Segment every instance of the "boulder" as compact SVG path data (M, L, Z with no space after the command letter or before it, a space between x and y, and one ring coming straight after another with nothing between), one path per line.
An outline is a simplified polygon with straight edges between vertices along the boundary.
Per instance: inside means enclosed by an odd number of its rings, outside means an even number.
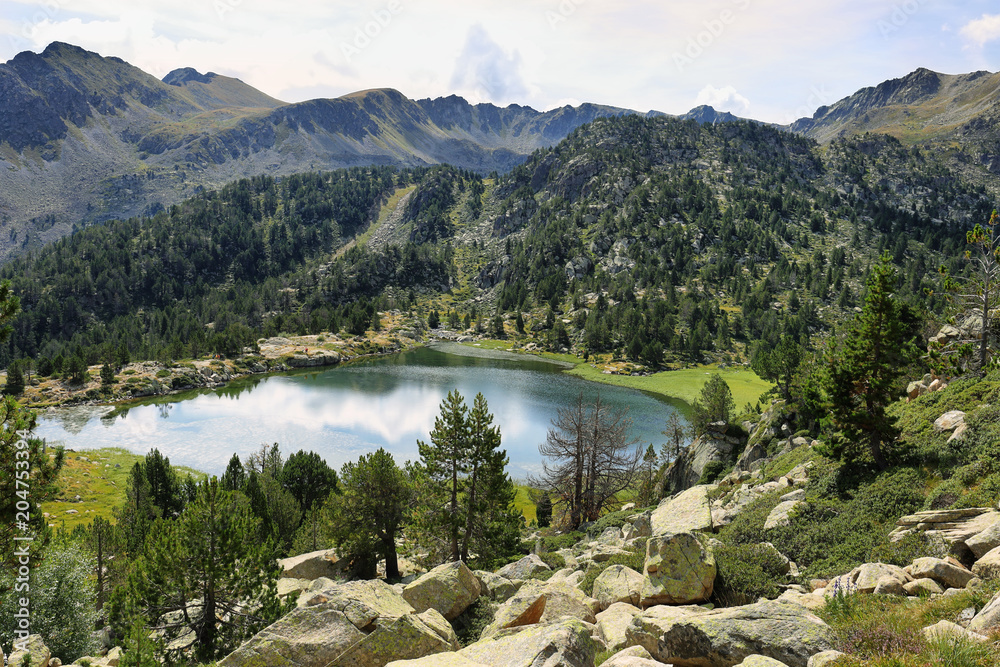
M737 667L789 667L785 663L769 657L755 654L744 659Z
M523 580L528 579L532 576L551 569L540 557L535 554L530 554L515 562L508 564L497 571L496 574L507 579L512 580L518 579Z
M980 558L990 551L1000 546L1000 516L997 521L981 532L965 540L965 543L976 559Z
M330 550L321 550L285 559L279 559L278 563L282 570L282 578L304 579L313 580L323 577L334 578L340 575L344 569L344 564L339 561L334 551Z
M566 619L556 623L529 627L519 631L508 631L498 636L481 640L459 651L461 656L474 662L495 667L590 667L594 664L595 647L590 635L590 628L582 621L575 619Z
M977 614L969 625L967 630L981 634L986 635L1000 627L1000 593L997 593L987 605Z
M724 422L717 422L707 426L705 432L697 437L671 464L665 474L665 486L669 493L676 493L692 487L698 484L707 466L713 462L725 464L732 461L744 442L738 437L727 435L728 425Z
M935 580L928 578L920 578L903 585L904 590L907 595L916 596L941 594L945 591Z
M458 648L457 639L448 621L438 612L432 609L419 614L390 586L380 579L328 585L313 592L317 600L321 598L326 601L302 605L253 637L219 663L220 667L239 667L262 664L277 667L299 665L303 667L365 667L384 664L394 660L417 658Z
M491 667L482 663L473 661L456 652L447 652L411 660L401 660L388 663L385 667Z
M826 599L822 594L808 593L804 593L793 590L785 590L777 599L780 601L790 602L801 606L811 611L816 611L823 608L826 604Z
M40 635L32 634L27 637L22 644L23 649L17 649L18 642L15 642L12 652L8 657L8 665L15 667L21 667L25 658L29 657L28 665L31 667L47 667L48 663L51 658L51 653Z
M514 582L492 572L484 571L475 571L475 574L479 580L481 585L481 595L487 595L495 602L500 603L504 602L514 595L520 587L522 582Z
M663 604L679 605L706 601L712 594L716 572L715 556L689 531L677 534L651 537L648 542L644 570L645 577L640 596L640 604L644 607Z
M801 500L787 500L779 503L769 514L765 522L763 527L765 531L781 526L786 526L790 524L792 514L800 509L808 506L806 502Z
M889 595L902 596L907 595L904 586L905 582L901 581L893 576L884 576L878 579L872 593L878 595Z
M850 573L855 592L868 594L873 593L881 580L887 578L898 582L901 591L903 585L913 579L900 567L881 563L865 563L854 570Z
M829 650L827 651L823 651L812 656L807 663L807 667L831 667L836 664L837 660L846 655L838 650Z
M120 664L123 652L122 648L117 646L108 651L104 658L104 660L109 667L116 667ZM50 660L49 667L55 667Z
M504 629L536 624L540 621L545 609L546 599L544 592L533 586L525 590L521 590L501 605L495 612L493 621L483 631L481 637L484 638L494 636Z
M805 667L812 655L832 648L833 632L821 619L798 605L772 601L762 601L751 605L691 613L675 613L668 607L658 607L645 611L633 620L627 631L630 643L643 646L658 660L680 667L732 667L752 655L760 655L778 660L790 667Z
M974 632L971 632L957 624L947 620L942 620L937 623L923 628L922 633L924 638L929 641L968 639L973 641L982 642L988 641L987 637Z
M997 547L983 555L972 567L972 573L976 576L982 579L990 579L1000 577L1000 547Z
M905 570L913 579L930 578L950 588L964 588L973 577L973 573L967 569L942 559L929 557L915 559Z
M708 486L700 485L691 488L670 499L664 499L653 512L650 519L652 536L656 536L697 531L712 531L713 527L711 508L711 503L707 494Z
M626 544L637 538L644 537L648 537L652 535L651 516L651 512L644 512L634 519L631 524L626 524L622 529L622 536Z
M648 651L639 646L633 646L622 650L612 656L601 664L605 667L663 667L663 663L653 660Z
M281 598L294 593L297 597L302 592L308 589L311 585L312 581L308 579L282 578L277 581L277 596Z
M636 606L640 605L640 598L644 580L643 575L624 565L612 565L605 569L595 580L593 586L593 597L597 600L601 610L606 609L615 603L620 602L628 603Z
M952 431L956 429L959 425L964 423L966 413L959 410L954 410L945 413L936 419L933 425L935 432Z
M596 616L598 632L609 650L617 650L627 646L626 630L634 617L640 614L641 610L630 604L618 602L611 605Z
M403 589L402 596L418 613L431 609L437 609L447 620L452 620L461 614L481 595L481 585L475 574L461 560L443 564L422 575Z
M1000 514L993 507L925 511L902 517L897 520L897 527L890 535L890 541L895 542L915 531L924 532L928 538L934 541L940 540L957 552L964 559L963 550L967 550L966 541L988 529L1000 520Z

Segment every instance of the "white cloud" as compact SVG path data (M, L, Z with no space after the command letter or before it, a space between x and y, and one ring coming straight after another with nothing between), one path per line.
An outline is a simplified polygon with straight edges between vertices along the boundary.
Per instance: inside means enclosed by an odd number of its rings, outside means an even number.
M959 32L964 39L969 43L977 47L982 47L989 42L1000 39L1000 14L993 15L985 14L981 17L971 21L962 27Z
M502 104L526 98L530 93L529 87L524 79L521 54L516 50L508 53L493 39L481 24L470 26L463 49L457 60L451 83L453 89L465 92L471 97L496 103Z
M749 99L742 95L731 85L721 88L717 88L709 84L699 92L695 101L695 106L708 105L719 111L727 111L738 115L745 114L751 105Z

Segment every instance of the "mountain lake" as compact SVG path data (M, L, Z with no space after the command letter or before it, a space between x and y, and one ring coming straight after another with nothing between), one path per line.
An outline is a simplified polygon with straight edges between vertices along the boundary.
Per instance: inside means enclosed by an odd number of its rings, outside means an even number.
M571 406L582 391L585 401L597 397L614 408L627 409L632 422L631 435L643 447L652 442L658 450L665 439L662 433L670 413L684 409L684 403L630 389L591 382L562 372L567 365L532 356L444 343L387 356L376 357L338 366L239 379L222 388L197 390L116 406L81 406L40 411L36 436L77 451L117 446L142 455L156 447L174 463L220 476L234 452L244 459L263 444L279 443L284 457L301 449L316 451L335 469L382 446L400 463L418 458L417 439L428 440L441 403L449 391L457 389L470 407L477 392L484 394L510 460L508 471L516 480L541 471L539 448L560 408Z

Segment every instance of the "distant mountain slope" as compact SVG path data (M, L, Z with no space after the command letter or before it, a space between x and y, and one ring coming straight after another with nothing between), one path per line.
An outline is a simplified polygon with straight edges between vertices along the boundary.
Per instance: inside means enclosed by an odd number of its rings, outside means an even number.
M792 123L790 129L825 143L837 138L872 132L892 135L905 143L937 147L953 155L957 163L984 166L992 175L1000 175L1000 74L983 71L957 75L946 75L921 68L903 77L884 82L874 87L865 88L829 106L821 107L812 118L804 118Z
M509 170L538 148L553 145L574 129L599 117L633 113L623 109L587 104L544 112L515 105L503 109L487 104L471 105L460 97L414 101L393 90L368 90L335 99L320 99L286 105L236 79L186 68L174 70L161 81L117 58L105 57L68 44L54 43L39 55L25 51L0 68L0 222L5 228L0 240L0 259L55 239L84 224L156 212L207 187L217 187L242 177L260 174L277 175L357 165L419 166L446 163L483 172Z

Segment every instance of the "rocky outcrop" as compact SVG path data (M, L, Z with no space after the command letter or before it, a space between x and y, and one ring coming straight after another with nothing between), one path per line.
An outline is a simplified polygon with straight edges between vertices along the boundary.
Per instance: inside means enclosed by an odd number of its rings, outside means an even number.
M499 604L504 602L514 595L523 583L520 581L515 582L502 576L492 572L476 570L474 573L480 581L481 587L481 595L487 595L490 599Z
M957 558L970 564L976 559L966 542L980 535L997 524L1000 519L1000 513L991 507L969 508L925 511L902 517L897 520L897 526L889 536L890 541L896 542L915 532L923 532L930 541L943 543Z
M708 497L708 486L700 485L686 490L672 498L664 499L650 517L651 531L653 536L698 531L712 531L713 525L710 499Z
M1000 578L1000 546L985 554L975 562L972 568L973 575L982 579L987 579Z
M641 590L641 606L646 607L654 605L682 605L707 600L712 594L716 572L714 555L691 533L680 533L675 535L655 536L649 539L644 567L645 578Z
M781 502L771 511L766 519L763 527L765 531L770 530L777 527L790 525L791 518L796 512L809 507L805 500L805 491L801 489L796 491L791 492L781 497Z
M418 613L430 609L437 609L447 620L453 620L469 607L480 595L481 585L474 573L461 560L438 566L418 578L403 589L402 596Z
M904 569L913 579L930 578L949 588L964 588L974 576L972 572L965 568L945 560L931 557L917 558Z
M832 648L833 632L821 619L800 606L772 601L764 601L746 606L708 611L698 608L655 607L647 610L633 620L628 629L629 641L647 649L655 659L681 667L733 667L752 655L760 655L775 659L791 667L806 667L810 656Z
M976 559L982 558L988 552L1000 546L1000 514L998 514L995 520L988 528L965 540L965 544Z
M664 492L674 494L698 484L707 466L712 462L727 467L735 461L735 455L742 447L744 443L743 438L733 435L726 435L729 428L725 422L718 422L707 425L706 432L700 435L672 462L665 475Z

